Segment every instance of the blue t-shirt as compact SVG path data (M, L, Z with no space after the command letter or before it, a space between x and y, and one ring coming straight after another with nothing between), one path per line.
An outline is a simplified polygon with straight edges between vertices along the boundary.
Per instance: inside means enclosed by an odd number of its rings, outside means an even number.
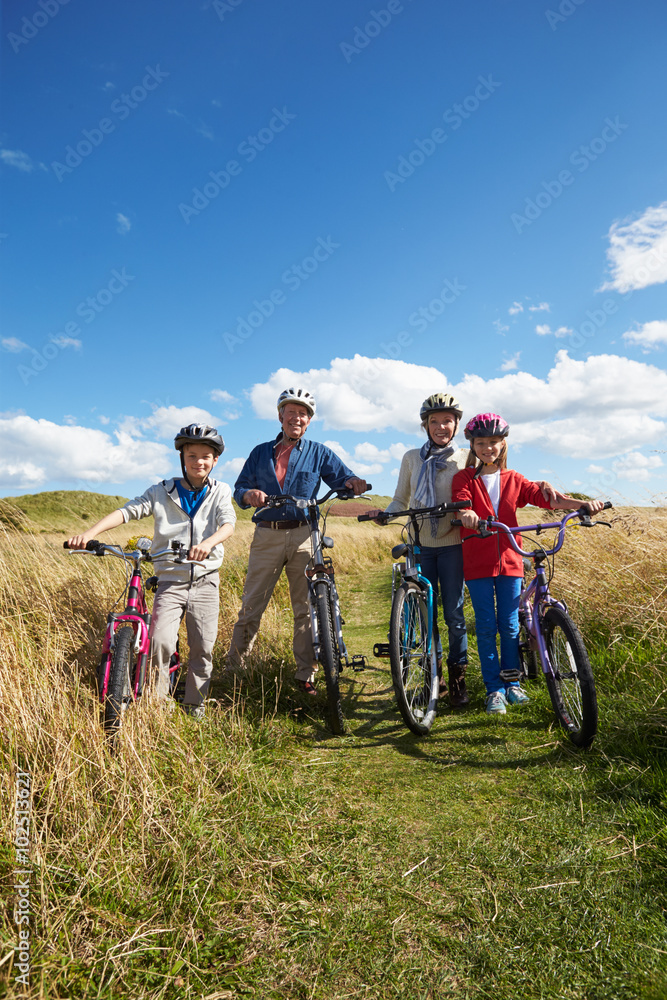
M178 493L182 508L192 519L207 494L209 488L207 484L202 490L196 492L184 488L179 478L176 483Z

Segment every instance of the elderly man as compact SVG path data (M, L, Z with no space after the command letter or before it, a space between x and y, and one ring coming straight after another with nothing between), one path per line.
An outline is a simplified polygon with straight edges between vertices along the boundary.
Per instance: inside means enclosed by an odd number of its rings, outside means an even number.
M310 695L316 694L314 683L317 665L314 661L308 601L308 587L304 569L311 555L309 528L303 511L291 504L278 508L261 509L267 496L282 493L305 499L316 498L322 480L332 489L351 488L357 496L367 489L366 482L356 477L328 447L303 438L316 409L315 398L302 388L288 388L280 394L277 403L281 431L276 439L256 446L246 461L234 487L234 499L241 508L259 508L252 518L256 526L250 549L248 571L238 620L234 628L227 658L228 668L241 665L254 644L262 616L284 567L287 575L294 618L293 650L296 663L295 681L300 689Z

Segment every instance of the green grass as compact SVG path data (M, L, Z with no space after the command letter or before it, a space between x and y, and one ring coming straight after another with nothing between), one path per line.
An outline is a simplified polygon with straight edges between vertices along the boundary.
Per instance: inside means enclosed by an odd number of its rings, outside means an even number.
M216 680L213 705L202 725L178 714L165 719L144 704L129 715L118 754L105 753L94 720L91 674L104 603L105 566L75 564L43 542L49 561L62 560L54 579L40 584L62 604L66 572L89 580L90 608L77 605L85 632L69 638L55 612L31 626L35 597L13 586L14 610L25 624L20 640L24 662L37 662L49 648L62 686L55 700L53 680L35 672L28 687L3 664L0 681L19 686L18 710L1 725L3 833L10 829L14 761L34 775L35 906L33 995L49 997L222 998L435 998L651 1000L667 997L667 783L664 634L638 644L635 623L601 632L592 650L601 710L600 732L591 751L577 752L557 728L544 685L530 685L531 703L498 719L485 716L477 659L470 668L471 709L457 714L443 707L428 738L418 739L405 729L395 707L387 664L372 659L369 671L342 677L349 734L335 739L325 727L323 697L307 703L291 687L289 602L285 583L279 584L258 648L257 661L238 693ZM330 521L349 652L371 654L374 641L385 641L389 612L391 530L351 524ZM221 661L243 580L244 549L228 554L218 665ZM16 940L9 909L2 918L3 959ZM2 855L5 886L12 886L13 853L7 837ZM57 642L66 649L57 665Z

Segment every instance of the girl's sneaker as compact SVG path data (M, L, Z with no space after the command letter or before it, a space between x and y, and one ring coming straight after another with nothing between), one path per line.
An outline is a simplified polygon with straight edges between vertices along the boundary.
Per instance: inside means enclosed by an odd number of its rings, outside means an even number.
M528 696L519 685L510 685L506 691L506 700L511 705L520 705L528 703L530 700Z
M506 700L502 691L496 691L488 695L486 702L486 714L506 714Z

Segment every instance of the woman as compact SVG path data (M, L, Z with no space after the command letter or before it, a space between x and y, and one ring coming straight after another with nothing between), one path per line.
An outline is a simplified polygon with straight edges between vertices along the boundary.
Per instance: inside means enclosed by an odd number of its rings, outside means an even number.
M412 507L428 507L451 500L452 481L455 474L466 466L467 451L453 446L452 441L457 432L462 414L458 401L449 393L435 393L424 400L420 409L421 424L427 435L427 442L420 448L407 451L403 456L394 498L386 509L386 514ZM436 606L439 591L442 601L444 619L448 630L449 646L447 657L449 702L452 708L463 708L469 701L465 680L467 664L467 636L463 610L464 588L462 549L459 529L451 527L451 521L456 514L436 518L432 516L421 531L421 569L433 587ZM438 653L438 672L440 676L442 655Z

